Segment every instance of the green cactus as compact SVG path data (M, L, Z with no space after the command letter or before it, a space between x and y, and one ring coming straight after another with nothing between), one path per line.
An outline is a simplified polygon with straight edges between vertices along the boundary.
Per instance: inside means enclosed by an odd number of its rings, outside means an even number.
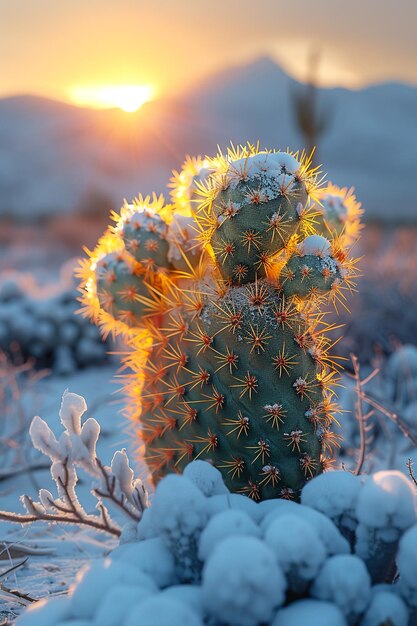
M201 199L187 225L200 233L200 245L181 249L182 266L172 271L173 250L182 246L173 212L165 214L166 227L160 229L168 246L166 253L165 278L161 281L161 259L145 268L146 276L131 307L137 321L139 304L148 311L135 328L127 324L133 348L127 362L133 371L126 384L131 417L140 420L140 435L145 447L145 458L156 482L168 471L181 471L192 458L210 460L223 474L228 488L255 498L298 497L303 484L330 463L329 455L339 439L331 430L335 406L332 389L335 378L334 364L327 352L329 342L323 331L323 319L316 308L326 296L331 299L339 298L342 289L350 286L353 265L327 239L314 234L314 214L311 210L316 190L316 173L308 170L308 163L286 153L267 153L250 146L213 160L206 186L199 185ZM94 283L101 308L102 279L99 256L110 244L100 243L84 281ZM126 283L126 275L118 268L111 292L119 296ZM94 315L100 324L100 311L92 304ZM106 315L118 316L117 310L106 308ZM118 223L113 233L127 233ZM85 299L94 300L94 290L90 290ZM123 251L125 264L132 251ZM134 274L139 282L145 274Z

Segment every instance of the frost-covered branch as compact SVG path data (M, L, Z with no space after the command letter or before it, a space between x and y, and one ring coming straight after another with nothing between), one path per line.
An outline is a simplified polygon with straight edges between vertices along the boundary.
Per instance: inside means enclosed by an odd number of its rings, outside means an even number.
M100 432L100 426L94 418L88 418L82 425L81 418L87 408L84 398L74 393L65 392L62 399L60 417L64 430L58 440L44 419L37 417L33 419L29 432L34 446L51 460L51 475L57 487L57 498L47 489L40 489L38 502L27 496L23 496L22 500L27 514L17 514L0 511L0 519L18 523L30 523L36 521L44 521L83 525L117 536L121 535L121 528L112 518L106 505L112 506L122 513L130 522L138 522L148 504L146 491L141 480L135 478L124 449L115 453L110 466L105 466L96 454L96 447ZM78 480L77 467L81 467L93 480L91 492L97 500L97 514L88 514L77 497L76 490Z
M366 457L367 448L371 440L369 434L372 428L372 424L368 424L368 420L373 415L373 409L364 414L363 409L363 387L378 374L378 370L376 369L369 375L365 379L361 380L360 375L360 366L358 358L351 353L351 357L354 373L351 377L355 380L355 384L357 399L355 407L356 418L358 422L360 437L360 443L359 456L356 467L353 473L358 476L361 473Z

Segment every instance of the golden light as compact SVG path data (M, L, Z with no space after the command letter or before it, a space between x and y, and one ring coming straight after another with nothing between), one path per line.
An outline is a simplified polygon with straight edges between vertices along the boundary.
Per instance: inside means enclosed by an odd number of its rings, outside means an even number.
M102 86L90 87L77 86L70 89L69 94L71 101L78 105L101 109L118 108L126 112L135 112L146 102L153 99L154 95L154 89L148 85L106 85Z

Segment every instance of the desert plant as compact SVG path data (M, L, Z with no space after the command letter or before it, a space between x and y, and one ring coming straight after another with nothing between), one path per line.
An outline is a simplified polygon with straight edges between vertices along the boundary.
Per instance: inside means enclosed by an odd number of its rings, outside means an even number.
M106 352L107 346L103 343L94 325L74 314L79 306L77 299L77 291L74 284L52 284L43 288L25 275L13 272L0 275L0 349L11 355L18 347L24 359L32 359L37 368L49 367L58 375L69 374L80 368L109 362Z
M355 267L339 235L330 240L315 233L315 213L312 206L317 197L318 172L304 155L263 151L249 144L207 160L205 181L192 179L193 214L184 215L186 203L181 202L181 215L176 214L175 206L163 206L163 198L140 198L131 205L126 204L82 268L84 309L106 333L121 333L132 347L124 362L133 372L125 377L130 417L140 420L141 435L145 443L145 457L156 483L167 471L182 471L190 459L210 459L223 475L228 488L256 499L278 497L297 498L304 483L331 463L332 451L338 444L338 436L331 431L336 408L332 397L337 378L335 361L328 352L327 328L320 310L323 302L344 303L344 291L351 288Z

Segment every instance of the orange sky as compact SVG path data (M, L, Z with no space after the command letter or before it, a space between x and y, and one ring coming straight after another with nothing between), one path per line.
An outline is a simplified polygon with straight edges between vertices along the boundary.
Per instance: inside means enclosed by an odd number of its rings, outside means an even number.
M74 86L124 83L153 85L160 96L169 96L182 91L206 75L226 66L242 63L256 56L269 54L283 65L286 70L299 77L304 75L308 50L315 46L321 50L321 82L328 85L338 84L355 87L372 82L394 79L417 83L416 42L417 3L411 0L300 0L290 3L279 0L96 0L0 0L0 96L18 93L34 93L66 100L70 88Z

